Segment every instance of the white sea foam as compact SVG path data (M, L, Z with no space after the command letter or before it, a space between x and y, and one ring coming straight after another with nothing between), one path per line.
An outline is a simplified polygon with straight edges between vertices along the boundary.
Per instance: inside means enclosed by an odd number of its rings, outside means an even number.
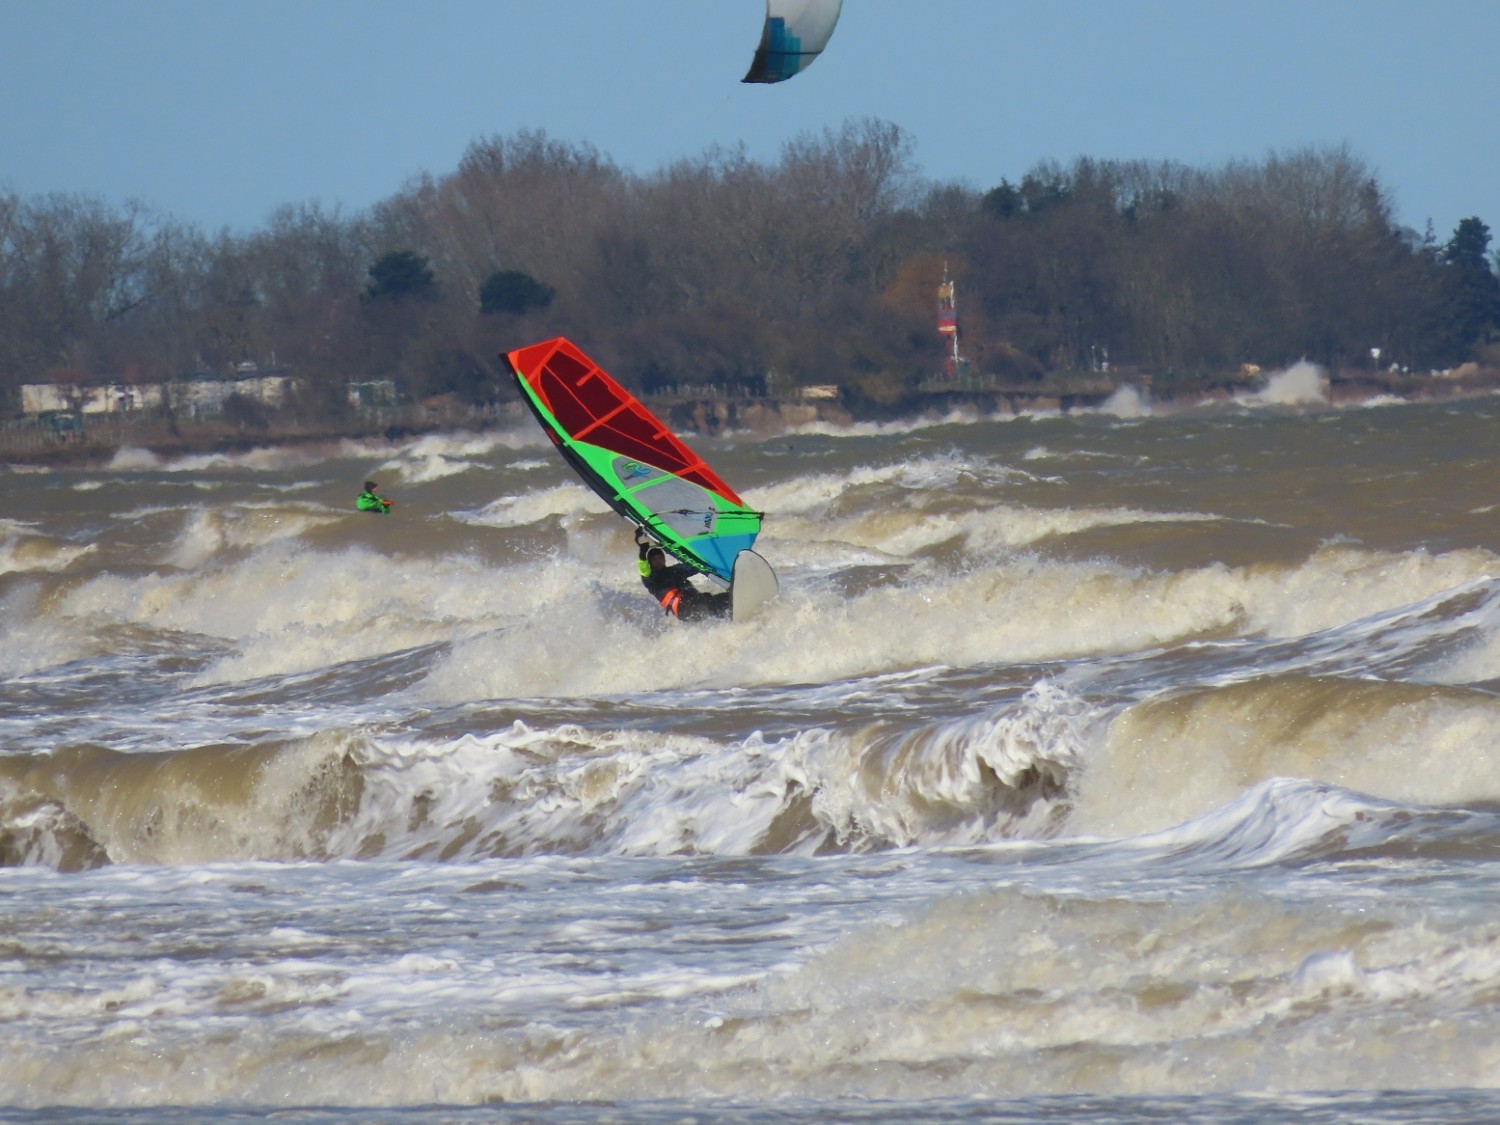
M459 512L454 514L459 521L484 526L506 528L524 527L557 517L593 513L598 511L598 500L590 490L577 482L567 482L553 487L528 491L521 494L501 497L475 512Z
M16 678L39 669L79 658L96 650L92 641L76 628L45 628L46 615L42 588L34 583L12 586L0 595L0 631L6 639L0 647L0 675Z
M620 692L711 684L819 682L931 664L1053 659L1148 646L1248 629L1292 637L1357 621L1381 606L1398 607L1457 584L1494 561L1481 554L1385 559L1350 549L1329 549L1291 572L1211 566L1177 574L1143 574L1100 561L1066 562L1012 556L962 574L918 577L851 596L783 574L783 594L757 623L687 627L662 621L634 579L631 552L609 537L609 522L583 530L568 554L534 567L500 574L457 559L415 575L374 555L310 556L258 554L229 573L173 589L160 603L164 624L245 638L262 660L286 661L310 644L301 668L317 653L360 656L445 638L456 643L420 688L435 700ZM247 621L225 631L217 605L230 579ZM782 542L792 567L818 566L818 554L805 544ZM644 643L652 649L652 662L597 660L593 652L634 651ZM898 560L907 544L887 535L865 561ZM110 599L156 606L156 595L147 588L130 595L111 589ZM731 629L735 644L704 646L703 641ZM452 607L439 622L420 623L444 603ZM790 650L779 639L790 629L804 638ZM906 623L900 631L886 627L895 616ZM307 635L316 621L320 644Z
M420 457L408 455L386 462L376 471L376 475L383 477L395 472L399 480L407 484L428 483L465 472L478 467L475 463L461 458L455 458L436 453L429 453Z
M121 445L107 464L107 468L116 471L151 470L159 468L163 463L163 458L147 449L125 445Z
M497 429L481 433L453 432L420 436L401 449L401 455L419 461L432 456L459 459L478 459L498 451L530 450L547 447L549 443L542 432L535 427L528 425L517 429Z
M1424 550L1397 552L1370 551L1345 545L1332 545L1317 551L1305 564L1282 574L1253 569L1244 572L1248 628L1274 636L1302 636L1360 620L1380 612L1412 604L1500 573L1500 558L1484 550L1458 550L1434 555Z
M326 450L306 447L265 447L234 453L213 452L164 457L145 449L123 446L111 457L106 468L112 472L138 472L145 471L183 473L209 472L233 468L269 471L296 465L313 463L326 457Z
M203 566L218 554L228 549L246 549L286 539L295 539L314 528L337 522L345 516L314 505L264 502L243 504L236 507L195 508L187 512L185 524L163 560L178 569L190 570Z
M1073 822L1077 831L1125 835L1161 830L1229 803L1248 786L1278 777L1306 778L1389 799L1425 803L1494 802L1500 795L1491 767L1491 749L1500 734L1500 706L1489 694L1429 691L1406 686L1282 677L1149 701L1126 710L1113 724L1086 772ZM1282 848L1295 846L1288 832L1269 833ZM1146 789L1153 793L1150 802L1136 799ZM1169 787L1157 783L1164 776L1174 779Z
M1271 373L1262 388L1255 392L1237 396L1236 401L1247 406L1325 404L1328 400L1328 385L1326 372L1318 365L1302 360L1285 370Z
M57 603L59 616L97 622L122 621L151 628L181 630L236 641L237 651L201 676L202 683L290 674L451 638L455 629L491 628L521 611L504 577L499 580L475 560L454 557L415 571L389 556L354 547L336 555L321 554L289 541L274 541L221 567L182 573L166 572L139 577L101 574L68 591ZM189 540L181 549L203 549ZM216 533L210 533L208 549L214 549Z
M876 436L901 436L945 426L964 425L1007 420L1013 416L1008 412L981 414L972 410L954 409L941 414L886 422L856 422L840 423L822 420L798 424L787 428L786 433L794 435L828 436L837 439L862 438Z
M1037 481L1035 475L985 459L954 454L881 464L857 466L840 472L802 474L782 483L763 486L745 497L752 506L766 510L773 519L814 512L822 519L830 505L850 506L863 492L886 503L909 493L939 494L960 484L990 489L1013 481Z
M31 531L33 526L16 521L0 519L0 575L12 573L55 573L65 570L77 560L88 555L96 549L94 544L77 545L59 541L49 536Z
M408 484L429 483L469 471L486 467L484 459L497 451L510 451L536 448L546 443L544 436L532 426L522 430L498 430L481 434L457 433L423 436L400 448L374 471L378 475L396 475L397 479Z
M1045 834L1058 811L1066 782L1098 709L1044 686L980 719L937 723L916 732L811 729L773 740L758 734L725 744L700 736L625 729L601 731L570 725L537 729L519 721L500 731L442 741L324 733L287 747L258 772L251 798L204 808L192 792L162 794L173 810L142 832L150 808L121 805L113 794L89 807L93 833L118 861L173 862L253 855L378 855L396 858L469 857L524 851L635 855L747 855L763 849L810 854L832 841L849 850L906 845L973 845L1021 833ZM358 795L358 806L336 824L321 828L315 808L336 806L329 784ZM1009 786L1010 794L997 814L996 786ZM801 806L805 817L794 831L783 827ZM357 770L357 779L337 780L345 769Z
M1152 415L1152 405L1148 396L1132 385L1122 385L1109 396L1097 409L1098 413L1125 419L1134 419Z
M111 471L147 471L179 474L239 469L272 472L309 467L340 460L367 461L389 458L409 447L381 439L338 439L338 440L258 447L246 451L195 453L164 457L145 449L122 446L106 466ZM469 439L462 435L440 438L424 438L412 443L434 452L474 450L482 439ZM482 448L492 448L504 440L497 436L494 443L484 444Z
M437 557L418 567L370 550L314 551L303 544L307 531L342 517L318 506L280 503L194 511L165 556L175 572L100 574L71 589L45 612L48 619L115 620L230 639L237 648L211 675L230 679L293 672L442 641L456 644L421 689L436 699L613 693L708 684L820 682L931 664L1062 659L1245 631L1285 637L1312 636L1462 585L1500 567L1494 556L1482 551L1377 553L1345 545L1324 548L1298 568L1235 568L1218 565L1169 574L1143 573L1102 560L1047 560L1013 555L1030 542L1100 526L1214 517L1191 513L991 507L977 510L907 511L899 506L818 514L833 488L815 481L801 494L807 515L783 515L768 533L783 577L783 595L759 622L735 629L735 645L701 646L704 631L728 627L665 628L634 577L633 551L587 489L573 483L503 498L468 520L502 529L557 520L569 538L566 552L555 558L497 568L466 557ZM847 591L816 579L847 566L901 566L902 585ZM1462 655L1446 652L1446 677L1480 678L1494 648L1469 642ZM870 470L874 480L975 472L972 463L943 461ZM638 648L644 635L662 659L649 669L597 662L591 652ZM922 554L948 542L960 543L971 560L961 573L945 573ZM791 651L775 639L789 630L803 638ZM792 508L800 483L779 498Z

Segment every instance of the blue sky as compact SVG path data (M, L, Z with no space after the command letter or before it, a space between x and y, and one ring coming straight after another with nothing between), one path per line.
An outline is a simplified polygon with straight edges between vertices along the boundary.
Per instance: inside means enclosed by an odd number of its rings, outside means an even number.
M802 76L772 87L740 84L760 35L761 0L0 0L0 186L28 195L61 192L141 202L209 230L253 231L281 204L315 201L350 215L392 195L414 175L451 172L472 140L530 129L593 146L622 166L644 174L718 144L744 143L752 156L773 161L786 139L865 116L896 122L910 134L924 175L986 189L1049 158L1171 159L1202 168L1310 146L1348 144L1392 194L1398 220L1446 239L1460 218L1477 214L1500 236L1500 0L848 0L829 50Z

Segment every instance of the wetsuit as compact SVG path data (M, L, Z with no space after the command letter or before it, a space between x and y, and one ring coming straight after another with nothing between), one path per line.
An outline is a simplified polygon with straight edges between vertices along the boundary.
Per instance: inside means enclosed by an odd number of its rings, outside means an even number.
M647 558L648 551L654 548L650 543L640 543L638 568L643 585L666 611L684 621L729 616L733 607L729 593L710 593L698 590L690 582L690 578L699 571L680 563L653 571Z
M381 497L370 491L365 491L357 498L357 510L365 512L372 512L387 514L392 502Z

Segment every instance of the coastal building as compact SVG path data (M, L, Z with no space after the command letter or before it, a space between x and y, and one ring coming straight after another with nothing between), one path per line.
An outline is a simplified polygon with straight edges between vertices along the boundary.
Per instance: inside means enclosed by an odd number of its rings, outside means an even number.
M29 417L58 413L81 415L128 414L169 405L174 412L198 417L221 413L228 398L236 395L274 409L285 404L295 388L294 379L282 372L263 372L253 363L237 364L227 376L200 374L164 383L139 383L91 379L85 372L55 371L47 382L21 385L21 413Z
M164 388L159 384L137 384L123 383L85 384L73 382L25 384L21 387L22 413L31 416L54 412L90 415L129 412L162 405Z

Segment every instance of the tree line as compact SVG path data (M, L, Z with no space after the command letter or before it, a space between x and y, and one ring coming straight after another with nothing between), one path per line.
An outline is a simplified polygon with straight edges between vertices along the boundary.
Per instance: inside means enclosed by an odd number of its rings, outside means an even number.
M449 175L420 177L370 211L350 216L314 204L284 205L251 234L208 233L134 203L119 208L82 196L0 194L0 407L18 409L18 386L68 373L104 380L167 381L249 362L291 370L303 391L300 409L339 415L348 383L389 378L413 401L443 394L474 403L503 396L496 354L558 333L573 337L627 385L646 392L681 383L754 385L779 394L806 384L840 382L856 406L898 406L942 367L946 342L935 332L936 288L945 274L957 283L963 350L973 371L1023 381L1098 365L1194 378L1309 359L1335 369L1393 364L1419 371L1500 359L1500 269L1484 222L1466 217L1446 240L1399 227L1379 178L1346 148L1308 149L1206 169L1149 161L1041 162L1020 180L983 190L921 177L909 136L889 122L865 119L787 141L775 161L750 160L743 147L716 148L647 174L630 173L593 148L527 132L475 141Z

